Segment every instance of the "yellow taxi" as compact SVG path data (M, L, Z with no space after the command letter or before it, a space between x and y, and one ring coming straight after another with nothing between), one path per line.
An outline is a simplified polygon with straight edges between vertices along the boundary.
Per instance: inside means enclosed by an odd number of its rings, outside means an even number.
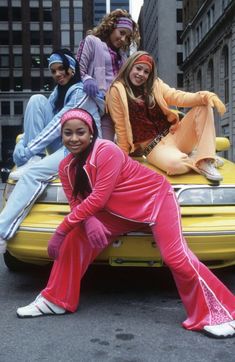
M210 184L206 178L194 172L178 176L166 177L173 186L181 208L183 232L189 246L200 259L211 268L219 268L235 264L235 164L223 158L224 165L219 169L224 179L220 184ZM9 269L17 269L25 263L44 265L50 262L47 252L47 243L55 229L69 211L69 207L60 182L57 180L50 183L44 192L34 205L29 214L24 220L16 234L8 243L8 249L4 257L5 263ZM126 235L121 235L105 250L99 256L95 262L115 266L131 266L160 267L164 265L159 252L155 244L151 234L141 233L131 233ZM216 138L217 151L223 151L229 147L229 141L224 138ZM14 182L8 178L3 197L5 202L14 187ZM146 163L145 158L138 158L139 162ZM159 172L156 168L148 164L149 167Z

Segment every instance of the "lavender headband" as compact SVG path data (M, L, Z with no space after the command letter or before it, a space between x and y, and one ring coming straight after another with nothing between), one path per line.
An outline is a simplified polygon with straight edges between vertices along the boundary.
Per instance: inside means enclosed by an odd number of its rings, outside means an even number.
M119 17L117 20L116 24L116 28L126 28L132 31L133 31L133 24L132 20L126 17Z

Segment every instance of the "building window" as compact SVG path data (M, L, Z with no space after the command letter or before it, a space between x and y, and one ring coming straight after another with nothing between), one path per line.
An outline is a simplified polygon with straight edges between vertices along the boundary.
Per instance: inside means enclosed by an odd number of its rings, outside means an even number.
M4 115L10 115L10 101L2 101L1 104L1 114Z
M183 21L183 14L182 9L177 9L176 16L177 23L182 23Z
M40 91L40 87L41 85L40 81L40 77L33 77L31 80L31 87L32 91Z
M196 31L196 44L197 46L199 42L200 42L202 38L202 22L199 22L201 23L197 26Z
M5 54L1 54L3 55L0 55L0 67L3 68L9 68L9 55Z
M1 29L1 45L9 45L9 32L7 31L2 31Z
M9 91L10 89L10 82L9 77L0 77L0 87L1 91Z
M186 91L188 91L189 93L190 89L190 80L187 78L185 81L185 87Z
M81 31L75 31L74 34L74 41L76 45L80 44L81 39L82 41L83 35Z
M40 44L40 35L39 31L31 31L30 33L31 39L31 43L32 45L36 45Z
M178 73L177 76L177 87L179 88L183 88L183 73Z
M228 103L229 101L229 56L228 47L227 45L223 47L222 54L222 63L223 71L224 89L224 99L225 103Z
M44 8L43 11L43 20L46 22L52 22L52 9L50 8Z
M196 82L196 86L197 90L201 90L202 88L202 74L200 69L197 74Z
M15 101L14 104L14 114L17 115L23 115L23 101Z
M51 45L53 42L52 31L45 31L43 32L43 36L44 44L47 45Z
M82 16L82 8L74 8L74 23L83 23Z
M39 12L37 8L30 8L30 18L32 22L39 22Z
M21 21L22 19L22 14L21 7L12 7L12 20L15 21Z
M181 52L177 52L177 64L178 66L182 64L183 62L183 53Z
M15 54L14 57L14 67L18 68L22 68L22 55Z
M13 44L16 45L22 45L22 31L13 31Z
M48 68L48 62L50 55L51 54L46 55L45 53L43 56L43 66L44 68Z
M214 64L212 59L211 59L208 64L207 75L207 77L208 89L213 92L214 90Z
M68 24L70 23L69 16L69 8L61 8L61 23L64 24Z
M40 55L32 55L31 60L32 68L39 68L40 66Z
M8 8L6 7L0 7L0 21L8 21Z
M55 85L53 79L48 77L44 77L43 80L44 83L43 86L44 91L52 91Z
M61 40L62 46L68 47L70 44L70 35L69 31L63 31L61 34Z
M14 90L17 91L22 91L23 89L23 85L22 78L15 77L14 80Z
M186 59L189 55L190 51L190 43L189 38L187 38L184 44L184 55Z
M182 44L182 39L181 38L182 32L183 31L179 30L177 32L177 44Z

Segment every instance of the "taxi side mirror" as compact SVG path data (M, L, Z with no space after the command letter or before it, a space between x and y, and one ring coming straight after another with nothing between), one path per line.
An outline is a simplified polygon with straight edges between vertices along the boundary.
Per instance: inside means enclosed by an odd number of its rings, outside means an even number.
M231 145L229 139L225 137L216 137L216 151L218 152L225 151L229 149Z

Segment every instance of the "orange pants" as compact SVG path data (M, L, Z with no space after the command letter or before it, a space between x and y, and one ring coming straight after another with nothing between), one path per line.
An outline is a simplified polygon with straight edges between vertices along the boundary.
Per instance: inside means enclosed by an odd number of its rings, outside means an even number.
M186 173L191 169L197 170L197 162L203 159L215 159L215 143L216 137L215 132L213 111L210 106L198 106L192 108L183 118L180 122L178 127L174 134L170 133L161 140L146 157L149 163L165 171L169 175L182 174ZM196 151L190 157L190 153L194 150Z
M188 316L186 321L182 324L185 328L193 330L200 330L205 325L222 323L231 320L235 318L235 297L218 279L205 265L201 263L195 255L190 251L182 234L181 221L180 213L177 201L173 191L169 191L163 203L158 215L155 225L151 226L152 232L163 259L172 272L175 282ZM42 295L50 301L72 312L76 310L79 304L81 280L88 267L99 253L103 250L99 248L92 248L87 239L82 223L81 223L69 233L61 247L59 259L54 263L47 286L42 292ZM97 213L96 217L100 220L113 235L118 235L135 230L135 231L146 229L146 225L126 220L110 214L105 211Z

